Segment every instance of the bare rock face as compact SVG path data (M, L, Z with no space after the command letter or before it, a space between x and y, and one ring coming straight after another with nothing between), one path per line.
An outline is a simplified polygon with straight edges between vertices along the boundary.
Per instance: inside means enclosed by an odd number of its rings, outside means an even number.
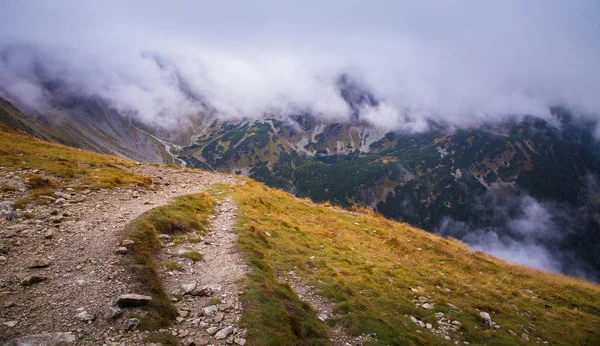
M7 341L3 346L35 346L39 345L48 346L55 346L73 344L77 341L75 334L68 332L58 332L56 333L49 333L30 335Z
M115 305L122 307L137 307L147 305L151 301L152 297L150 296L135 294L123 294L116 300Z

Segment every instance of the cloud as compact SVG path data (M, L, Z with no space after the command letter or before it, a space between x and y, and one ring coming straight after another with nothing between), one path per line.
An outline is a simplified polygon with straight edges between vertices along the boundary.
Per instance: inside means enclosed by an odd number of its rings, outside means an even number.
M564 205L558 205L552 202L541 202L526 194L515 196L494 197L489 194L474 205L474 209L493 211L493 217L489 222L489 226L478 227L472 223L457 221L449 217L445 217L434 231L445 236L452 236L465 242L472 248L492 255L510 262L548 271L563 273L596 281L599 279L589 274L588 265L572 253L566 245L560 244L573 234L582 231L574 228L583 221L577 219L575 211Z
M596 1L507 1L490 3L468 0L447 3L435 1L413 2L374 1L368 4L358 0L285 2L270 0L247 2L182 1L174 3L138 1L108 1L89 3L65 0L42 3L31 0L7 0L0 3L0 88L11 98L35 108L46 107L54 95L45 82L58 79L64 91L104 98L120 111L134 114L147 122L163 122L211 107L222 117L259 116L265 113L288 113L309 111L328 119L346 118L351 111L340 96L336 83L340 73L356 70L364 84L381 103L364 110L364 117L378 126L409 132L421 132L427 129L428 120L460 127L501 120L508 115L530 114L550 118L549 106L564 105L596 121L600 113L599 20L593 16L600 8Z

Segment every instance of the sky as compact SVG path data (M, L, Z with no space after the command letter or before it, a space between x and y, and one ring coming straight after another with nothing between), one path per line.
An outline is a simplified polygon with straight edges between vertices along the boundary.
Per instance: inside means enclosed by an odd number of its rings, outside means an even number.
M341 73L346 73L380 99L378 106L365 106L361 113L363 118L380 127L409 132L426 132L429 119L460 127L502 120L509 116L528 114L550 118L549 106L567 106L586 119L600 120L600 1L590 0L418 1L274 1L67 1L3 0L0 4L0 88L4 97L39 110L49 106L48 81L59 81L64 90L102 98L121 111L131 113L148 122L164 122L200 111L209 104L223 118L258 117L267 112L285 114L308 111L328 119L345 118L351 113L335 85Z

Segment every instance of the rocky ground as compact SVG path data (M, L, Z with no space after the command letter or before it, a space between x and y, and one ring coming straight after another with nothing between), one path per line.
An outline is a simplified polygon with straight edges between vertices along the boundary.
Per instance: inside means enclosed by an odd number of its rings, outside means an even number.
M235 177L190 170L177 170L147 165L137 165L132 171L151 177L155 183L153 190L136 189L130 190L121 189L92 191L59 190L49 199L50 205L33 206L19 212L12 209L11 203L24 195L19 175L34 171L4 173L0 178L0 184L16 187L17 191L3 192L0 223L0 342L33 334L58 333L44 336L56 344L75 338L78 345L140 345L145 339L144 332L135 330L135 322L124 317L110 318L115 301L120 295L139 292L140 288L134 276L123 264L122 255L115 253L122 239L125 226L144 212L167 202L176 196L199 192L216 183L233 184L238 182ZM218 325L229 323L233 327L239 315L239 307L233 286L224 285L223 291L214 293L226 303L233 304L234 313L228 313ZM218 212L215 219L227 221L212 223L216 237L224 237L221 232L226 227L230 233L233 206L229 200L225 214ZM189 305L189 313L194 314L199 304L189 304L187 299L178 304L183 311ZM185 273L192 272L203 266L203 261L186 267ZM226 338L239 335L240 331L232 329ZM230 247L221 247L221 251L232 251ZM181 335L176 329L172 334Z
M163 263L174 257L179 265L178 269L166 272L163 278L165 289L176 297L183 297L175 303L179 310L180 316L177 320L177 336L184 340L186 344L203 345L211 344L218 345L230 344L245 345L245 331L238 328L238 324L242 311L238 296L241 291L239 287L247 269L237 245L237 235L232 231L237 209L233 201L229 198L220 202L211 218L208 233L199 243L192 233L179 246L165 236L165 251L161 255ZM202 264L198 266L188 258L178 256L193 251L203 254Z

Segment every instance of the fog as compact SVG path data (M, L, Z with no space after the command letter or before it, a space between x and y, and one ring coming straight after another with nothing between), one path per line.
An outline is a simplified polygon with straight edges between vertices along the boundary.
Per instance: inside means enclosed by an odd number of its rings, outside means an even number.
M475 250L482 251L510 262L552 272L563 273L588 279L594 281L598 281L598 277L593 277L586 263L564 245L560 243L571 234L582 231L575 228L583 222L577 218L578 214L570 207L552 202L541 202L528 195L524 194L520 196L505 197L501 199L488 195L485 202L473 205L474 209L493 209L494 216L489 227L479 227L469 222L460 222L448 217L444 218L440 224L433 232L447 236L451 236L462 240Z
M600 2L590 1L443 1L404 2L400 1L304 1L295 3L276 1L180 1L172 2L132 1L104 1L100 2L7 0L0 3L0 95L20 104L40 111L52 106L57 94L77 94L102 98L121 112L132 114L147 122L169 123L173 119L209 109L224 118L257 117L265 113L282 114L310 112L327 119L345 119L351 113L335 85L341 73L349 74L380 101L377 106L365 106L360 116L377 126L407 132L422 132L428 129L428 120L460 127L501 120L508 116L528 114L550 118L549 106L567 106L582 117L598 119L600 112Z

